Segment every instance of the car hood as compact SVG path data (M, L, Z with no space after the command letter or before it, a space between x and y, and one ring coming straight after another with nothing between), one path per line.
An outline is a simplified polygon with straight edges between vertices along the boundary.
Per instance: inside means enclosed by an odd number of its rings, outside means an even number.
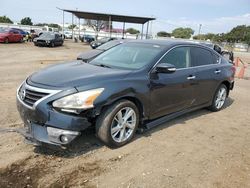
M40 71L35 73L28 78L27 82L32 85L42 85L50 87L66 88L73 87L85 86L89 84L94 84L99 83L110 80L114 81L114 79L122 79L132 71L126 70L114 69L102 67L85 63L78 61L73 62L65 63L62 64L51 66Z
M94 49L96 50L90 50L82 53L76 58L79 60L88 61L88 60L93 58L97 56L103 52L104 51L100 50Z

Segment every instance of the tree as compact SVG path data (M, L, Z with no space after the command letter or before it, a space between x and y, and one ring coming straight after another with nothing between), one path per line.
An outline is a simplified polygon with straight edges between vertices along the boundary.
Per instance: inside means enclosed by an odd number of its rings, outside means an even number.
M243 25L239 25L239 26L234 27L230 32L225 35L225 39L229 42L244 42L250 44L250 26Z
M140 31L133 28L128 28L126 31L126 33L133 34L139 34L140 32Z
M191 28L185 28L179 27L181 28L177 28L172 31L172 36L174 36L176 38L182 38L189 39L194 32Z
M8 17L4 16L0 16L0 23L9 23L13 24L13 21Z
M58 30L62 30L62 27L60 25L52 23L51 23L47 25L50 27L55 28L57 28Z
M70 25L68 27L69 29L73 29L77 26L74 24Z
M160 37L171 37L171 34L164 31L161 31L157 33L157 36Z
M100 30L104 29L108 29L109 27L109 21L97 20L91 20L87 19L86 21L85 19L85 25L90 26L88 27L92 27L96 34L95 38L97 39L98 38L98 34L100 31ZM112 29L112 24L111 22L110 28Z
M32 21L30 17L26 17L22 19L21 22L22 25L33 25Z
M209 40L214 41L218 38L216 34L210 33L206 33L208 34L202 34L193 36L193 39L198 40Z
M62 30L62 27L60 25L52 23L37 23L39 24L34 24L34 26L38 26L42 27L46 26L54 28L57 28L58 30Z

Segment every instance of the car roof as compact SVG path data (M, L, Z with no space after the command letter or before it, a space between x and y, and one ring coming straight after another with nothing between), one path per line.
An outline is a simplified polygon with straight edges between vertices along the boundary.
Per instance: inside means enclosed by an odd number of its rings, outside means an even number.
M128 43L137 43L157 45L165 47L170 47L178 45L190 45L208 48L209 49L211 49L206 46L198 43L193 42L195 41L190 41L179 39L167 39L163 40L153 39L147 39L143 40L136 40L128 41Z

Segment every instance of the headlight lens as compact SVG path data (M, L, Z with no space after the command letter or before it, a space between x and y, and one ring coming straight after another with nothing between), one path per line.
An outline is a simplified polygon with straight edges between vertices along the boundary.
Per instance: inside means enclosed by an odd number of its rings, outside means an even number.
M86 109L93 108L94 106L93 104L96 98L103 92L104 88L97 88L99 89L95 89L77 93L64 97L53 102L53 107L64 109Z

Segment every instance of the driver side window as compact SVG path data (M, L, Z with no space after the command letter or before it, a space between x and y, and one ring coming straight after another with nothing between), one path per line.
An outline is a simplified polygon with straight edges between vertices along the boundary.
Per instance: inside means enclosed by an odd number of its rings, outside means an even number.
M160 63L166 63L174 65L177 69L183 68L187 68L191 66L190 49L189 47L178 47L173 49L169 52L161 59Z

